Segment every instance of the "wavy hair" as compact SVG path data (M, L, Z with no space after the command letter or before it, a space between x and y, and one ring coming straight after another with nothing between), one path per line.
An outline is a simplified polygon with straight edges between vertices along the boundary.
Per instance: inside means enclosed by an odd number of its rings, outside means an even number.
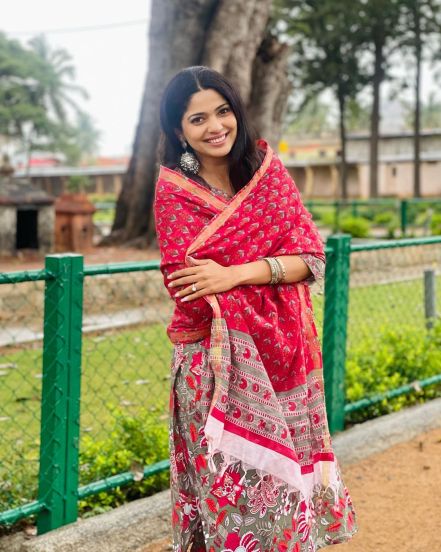
M183 116L186 111L192 95L202 90L212 89L218 92L229 104L237 120L237 137L228 156L230 180L236 192L244 186L252 177L260 165L262 159L256 144L256 132L249 122L243 102L237 90L225 77L218 72L205 66L194 66L183 69L170 80L163 93L160 106L160 120L163 133L162 162L165 166L176 167L184 150L175 130L182 130L181 123ZM188 150L193 151L189 145Z

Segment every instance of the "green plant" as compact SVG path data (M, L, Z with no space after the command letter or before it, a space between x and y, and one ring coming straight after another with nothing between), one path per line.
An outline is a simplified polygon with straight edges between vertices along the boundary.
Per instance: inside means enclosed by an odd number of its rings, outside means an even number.
M83 437L81 445L80 462L81 467L80 476L80 481L82 485L124 472L131 471L140 476L144 467L168 458L168 431L166 423L157 423L161 413L155 409L148 410L142 409L136 417L128 415L118 408L114 410L115 418L115 428L105 440L97 441L87 435ZM84 516L93 515L120 505L126 502L150 495L167 488L169 484L169 477L168 472L163 472L144 479L136 480L131 484L113 489L114 490L93 495L79 501L79 510Z
M432 216L431 223L431 234L434 235L441 235L441 215L440 213L436 213Z
M374 223L380 225L387 225L393 222L397 221L397 216L395 212L393 211L385 211L377 213L374 217Z
M364 238L368 236L370 229L370 223L366 218L360 217L345 216L340 223L340 227L342 232L350 234L354 237L360 238Z
M353 402L376 394L385 392L406 384L438 374L441 370L441 324L439 320L432 329L427 330L404 326L393 329L386 327L381 329L379 339L370 338L363 340L349 352L347 360L346 381L346 395L348 402ZM435 385L413 393L400 396L389 401L385 400L352 413L348 417L348 421L357 422L382 415L431 398L440 393L441 387Z
M71 175L68 179L66 187L70 193L83 193L90 183L90 179L84 175Z

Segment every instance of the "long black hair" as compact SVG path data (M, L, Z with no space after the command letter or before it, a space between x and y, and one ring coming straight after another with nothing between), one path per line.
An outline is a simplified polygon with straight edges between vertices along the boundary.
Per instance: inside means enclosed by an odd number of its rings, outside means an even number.
M229 162L229 175L233 187L236 192L248 182L261 164L262 156L257 148L255 131L249 122L243 102L238 92L226 78L215 70L202 66L193 66L184 69L177 73L166 86L161 100L160 111L161 126L164 134L163 141L162 163L169 167L176 167L184 150L175 130L182 130L181 121L190 101L192 95L202 90L212 89L218 92L229 104L237 120L237 137L228 156ZM192 151L189 145L187 150Z

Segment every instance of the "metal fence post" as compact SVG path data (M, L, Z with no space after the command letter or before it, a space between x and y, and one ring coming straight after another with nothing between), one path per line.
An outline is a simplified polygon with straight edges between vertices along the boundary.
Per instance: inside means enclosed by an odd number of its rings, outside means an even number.
M325 294L323 340L324 378L327 415L331 434L344 428L345 380L346 343L348 310L351 236L343 234L328 237L327 245L332 251L327 257L325 280Z
M74 254L46 256L45 268L55 277L46 282L45 293L43 353L43 368L39 483L38 498L45 504L45 508L38 516L37 523L38 535L76 520L78 509L78 479L81 355L82 300L83 290L83 256Z
M406 236L407 230L408 208L408 200L401 200L400 206L401 230L402 236Z

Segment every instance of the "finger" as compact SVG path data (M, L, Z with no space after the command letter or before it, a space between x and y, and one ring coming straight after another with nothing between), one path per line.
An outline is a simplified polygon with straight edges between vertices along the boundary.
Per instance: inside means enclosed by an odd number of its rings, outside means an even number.
M188 302L205 296L206 294L207 296L207 290L201 289L203 290L198 290L198 291L194 293L192 292L191 294L187 295L181 299L181 301L186 302Z
M188 256L190 257L188 257L193 264L197 265L201 265L210 263L212 261L209 259L196 259L192 257Z
M197 291L195 292L192 288L193 282L192 285L184 288L175 293L174 297L181 298L188 295L196 293L200 290L196 284L196 287Z
M196 274L195 269L196 268L184 268L186 269L181 269L176 271L171 274L168 275L168 279L175 279L180 277L194 275Z
M194 279L198 276L196 274L192 274L191 276L182 277L174 280L168 284L168 287L175 287L196 283L197 286L197 281Z

